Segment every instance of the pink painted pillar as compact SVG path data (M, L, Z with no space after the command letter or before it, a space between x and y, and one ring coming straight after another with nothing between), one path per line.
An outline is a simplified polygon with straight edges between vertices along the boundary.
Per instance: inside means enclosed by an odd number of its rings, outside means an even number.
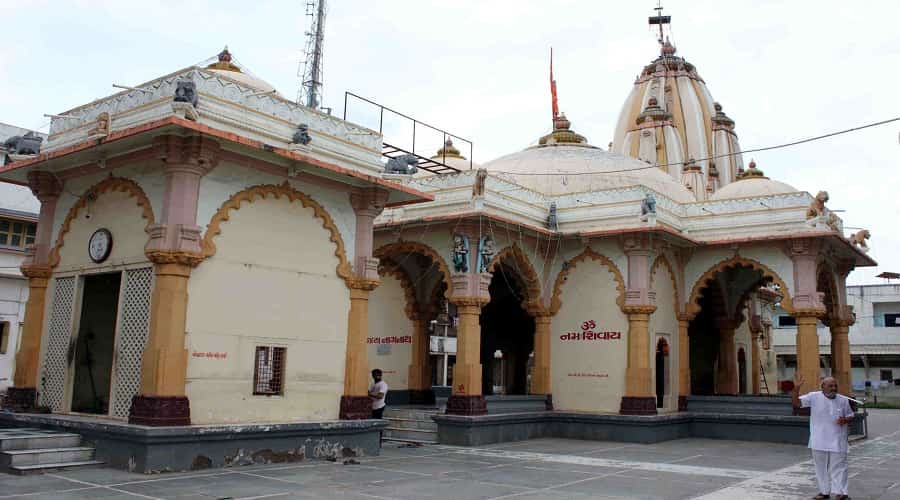
M378 260L372 256L374 219L382 212L389 195L387 191L375 188L366 188L350 193L350 201L356 215L355 245L353 275L348 282L350 290L350 310L348 316L348 333L345 360L344 392L341 397L339 415L341 419L366 419L371 417L371 401L368 397L368 383L369 379L366 341L368 336L368 302L370 292L379 285Z
M17 411L30 411L36 406L39 356L45 307L46 291L52 270L49 264L49 256L56 205L63 187L54 174L43 171L32 171L27 174L29 186L34 194L41 202L41 207L34 245L28 249L29 256L21 267L22 273L28 278L29 294L26 304L22 338L16 357L16 364L12 387L8 388L4 407Z
M652 369L650 364L651 348L649 325L649 317L655 310L655 295L650 286L650 258L653 253L652 244L649 237L643 236L627 237L623 243L623 249L628 259L627 282L624 311L628 316L629 325L628 336L628 357L626 373L626 389L620 405L620 414L649 415L656 414L656 399L652 386Z

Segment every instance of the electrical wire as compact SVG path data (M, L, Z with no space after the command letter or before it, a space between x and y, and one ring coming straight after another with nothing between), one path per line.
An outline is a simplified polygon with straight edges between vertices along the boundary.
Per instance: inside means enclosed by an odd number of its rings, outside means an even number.
M597 175L632 172L641 170L674 166L679 166L691 161L696 162L740 155L748 153L767 151L794 146L865 129L883 125L894 122L900 121L900 117L888 119L821 135L776 145L763 147L711 156L703 158L688 160L688 162L679 162L663 164L654 164L644 167L604 171L580 172L567 172L563 174L559 172L517 172L491 171L491 173L519 176L557 176L564 175L568 176L593 175Z

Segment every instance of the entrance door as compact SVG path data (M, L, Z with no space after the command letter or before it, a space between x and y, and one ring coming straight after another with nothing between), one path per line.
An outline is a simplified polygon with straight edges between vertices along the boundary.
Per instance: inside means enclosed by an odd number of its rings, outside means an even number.
M71 411L76 412L99 414L107 414L109 410L113 357L121 276L121 272L83 276L82 304L77 336L74 345L72 398Z
M738 387L739 394L747 394L747 363L745 351L743 348L740 348L738 352L738 367L739 389Z
M666 388L667 382L667 358L669 354L669 346L665 339L658 340L655 356L655 384L657 400L657 408L663 408L665 403Z

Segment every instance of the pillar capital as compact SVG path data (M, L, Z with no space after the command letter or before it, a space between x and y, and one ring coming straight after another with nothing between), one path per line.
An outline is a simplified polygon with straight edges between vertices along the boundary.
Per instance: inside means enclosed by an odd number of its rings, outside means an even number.
M221 147L218 142L201 135L179 136L170 134L154 137L154 146L157 158L163 162L167 176L181 172L198 176L203 176L215 167L219 163Z
M28 284L32 287L32 282L39 281L43 281L45 287L47 280L52 276L52 269L49 265L31 264L24 264L19 268L23 275L32 281Z
M206 258L198 251L194 251L187 249L167 249L161 244L164 240L163 238L155 239L152 237L145 250L145 254L150 261L156 264L176 264L193 268L200 264ZM151 227L151 236L154 232L154 229L162 227L162 225L156 225Z
M821 246L821 242L819 239L811 238L796 238L788 241L788 252L791 258L800 257L816 257Z
M374 218L381 214L385 207L389 195L388 191L378 188L359 188L350 193L350 199L351 205L355 213L359 216L365 216Z
M451 276L451 285L452 289L449 298L450 302L456 305L477 305L482 306L487 304L490 300L489 287L492 277L492 273L453 273Z
M791 315L799 321L812 318L812 319L816 320L822 317L826 314L826 310L824 308L814 307L808 308L795 308Z
M631 316L637 316L639 317L643 315L648 316L654 312L657 308L657 305L647 304L627 304L622 307L622 311L630 317L631 320Z
M48 171L42 171L38 170L28 172L26 176L29 187L34 195L43 203L49 200L58 198L62 191L62 184L56 175Z
M362 298L361 292L366 292L366 299L369 293L379 286L380 282L378 279L371 279L359 277L356 277L347 279L347 285L351 292L351 298Z

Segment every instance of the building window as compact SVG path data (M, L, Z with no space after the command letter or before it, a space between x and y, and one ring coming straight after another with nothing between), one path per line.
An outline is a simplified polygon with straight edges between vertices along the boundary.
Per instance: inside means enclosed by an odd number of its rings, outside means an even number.
M884 327L900 327L900 313L889 313L884 315Z
M5 354L7 353L10 334L10 326L8 322L0 322L0 354Z
M27 222L4 219L0 219L0 245L14 247L25 248L26 246L34 243L36 232L36 224Z
M284 376L286 348L282 347L264 346L257 346L255 353L253 395L279 396L283 395L283 387Z
M887 382L891 382L893 381L893 377L892 370L880 370L880 380L883 381Z
M796 319L792 316L787 315L783 315L778 317L778 328L784 328L795 327L797 326Z

